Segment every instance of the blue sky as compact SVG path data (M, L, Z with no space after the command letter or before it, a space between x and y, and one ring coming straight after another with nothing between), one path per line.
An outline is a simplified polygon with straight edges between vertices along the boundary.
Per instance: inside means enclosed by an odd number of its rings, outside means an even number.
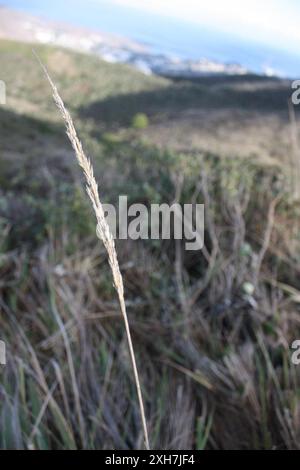
M250 40L291 52L300 55L300 0L295 0L111 0L111 2L157 13L161 15L174 17L183 20L231 34L246 40ZM89 0L97 3L103 0Z
M300 77L300 0L0 0L4 4L39 16L72 24L115 33L132 38L148 45L156 52L169 53L190 59L197 59L204 57L222 62L237 62L255 72L272 71L283 76Z
M177 20L182 20L193 23L218 32L226 33L246 41L252 41L300 56L300 0L86 0L82 2L73 0L74 8L82 3L86 4L86 8L91 4L102 6L106 5L127 7L142 11L157 14L163 17L171 17ZM33 5L38 9L51 11L51 4L56 9L56 3L49 0L3 0L0 3L29 9L29 5ZM61 7L64 11L64 3L69 5L73 2L61 0Z

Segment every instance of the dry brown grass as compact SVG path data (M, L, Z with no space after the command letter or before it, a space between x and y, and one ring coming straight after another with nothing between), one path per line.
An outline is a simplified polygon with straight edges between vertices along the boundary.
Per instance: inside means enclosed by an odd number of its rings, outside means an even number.
M136 353L143 366L140 371L142 381L148 393L147 402L151 428L151 444L154 449L295 449L300 447L299 368L291 364L289 346L299 335L298 249L292 250L294 211L281 200L275 205L279 181L273 173L250 167L246 168L207 157L184 185L175 180L171 199L191 200L186 186L193 180L192 190L206 207L206 251L192 256L174 243L152 249L148 244L125 240L118 254L128 303L131 307ZM77 236L70 251L76 227L68 223L59 234L50 234L28 252L22 237L15 250L1 253L0 314L3 318L1 336L7 342L8 360L0 386L0 446L4 448L68 449L135 449L143 446L138 401L135 395L119 304L111 285L105 247L95 245L93 233L86 238ZM255 289L252 293L245 289L245 283L252 283ZM154 160L149 159L145 179ZM83 439L80 422L80 411L83 417Z
M78 162L83 171L87 183L86 187L87 193L91 201L97 221L97 235L103 242L107 252L115 286L118 296L125 327L133 370L139 402L140 410L146 449L150 449L148 433L143 400L139 377L127 314L124 293L123 279L121 274L114 241L113 237L108 224L105 218L103 207L99 195L97 183L94 176L93 168L91 162L85 154L75 128L72 118L59 94L56 86L52 80L46 68L35 52L35 54L51 86L55 103L59 110L65 123L67 135L73 147ZM76 392L75 397L77 396L76 403L77 412L79 416L79 423L83 423L79 402L78 394ZM83 438L84 433L83 424L81 424L81 433ZM71 353L67 355L71 360ZM75 384L74 371L73 373L74 382Z

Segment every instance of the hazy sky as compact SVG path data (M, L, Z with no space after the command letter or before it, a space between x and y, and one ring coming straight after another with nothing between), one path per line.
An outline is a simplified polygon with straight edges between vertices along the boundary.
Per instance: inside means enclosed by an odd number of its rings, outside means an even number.
M241 38L253 40L291 52L300 54L300 0L294 0L181 0L110 0L111 2L146 10L167 16L171 16L189 21L233 34ZM89 0L95 2L103 0Z
M147 45L156 53L173 54L179 57L196 60L203 57L222 62L236 62L253 71L259 72L268 70L283 76L300 77L300 0L0 0L0 2L12 7L21 9L32 14L57 21L62 21L72 24L119 34Z

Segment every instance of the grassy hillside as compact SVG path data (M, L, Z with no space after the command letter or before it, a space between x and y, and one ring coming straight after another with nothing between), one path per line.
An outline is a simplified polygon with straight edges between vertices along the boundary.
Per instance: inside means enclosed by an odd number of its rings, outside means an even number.
M117 240L117 249L125 286L125 294L142 383L152 447L158 449L299 448L299 368L291 364L290 343L299 337L299 204L291 200L285 164L291 153L286 102L289 95L289 83L252 77L228 80L176 81L143 75L126 66L107 64L95 58L48 47L36 47L72 113L85 149L91 155L103 202L116 202L119 194L127 194L131 202L155 203L194 202L206 204L205 247L201 252L184 251L184 242ZM8 364L0 370L0 447L33 449L110 448L130 449L143 447L138 406L120 312L104 249L95 236L95 222L82 185L82 180L45 78L28 45L0 41L1 78L7 84L7 105L0 108L0 338L7 342Z
M181 80L170 80L152 76L146 76L125 65L108 64L93 57L47 47L34 46L54 77L71 111L75 113L81 124L92 126L98 140L102 131L125 132L131 127L133 117L138 113L146 113L150 120L150 126L137 134L148 141L162 147L168 146L181 152L192 148L203 151L211 151L221 155L231 155L251 156L267 162L277 160L281 162L283 157L288 161L290 150L290 137L287 102L291 90L289 81L252 76L233 77L209 79L205 78L193 81ZM53 106L48 86L32 54L32 46L6 41L0 41L0 52L3 65L1 72L2 78L8 85L8 108L31 116L57 122L58 118Z

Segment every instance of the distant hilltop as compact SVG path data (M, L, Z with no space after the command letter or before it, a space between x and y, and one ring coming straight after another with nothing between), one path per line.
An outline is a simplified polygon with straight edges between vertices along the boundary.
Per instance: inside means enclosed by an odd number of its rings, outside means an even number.
M0 38L35 43L50 44L100 56L103 60L130 64L145 74L157 74L172 77L194 78L202 76L231 75L243 75L250 72L239 64L225 64L204 58L197 60L185 60L171 55L155 54L145 45L121 36L78 27L67 24L49 21L0 5Z

